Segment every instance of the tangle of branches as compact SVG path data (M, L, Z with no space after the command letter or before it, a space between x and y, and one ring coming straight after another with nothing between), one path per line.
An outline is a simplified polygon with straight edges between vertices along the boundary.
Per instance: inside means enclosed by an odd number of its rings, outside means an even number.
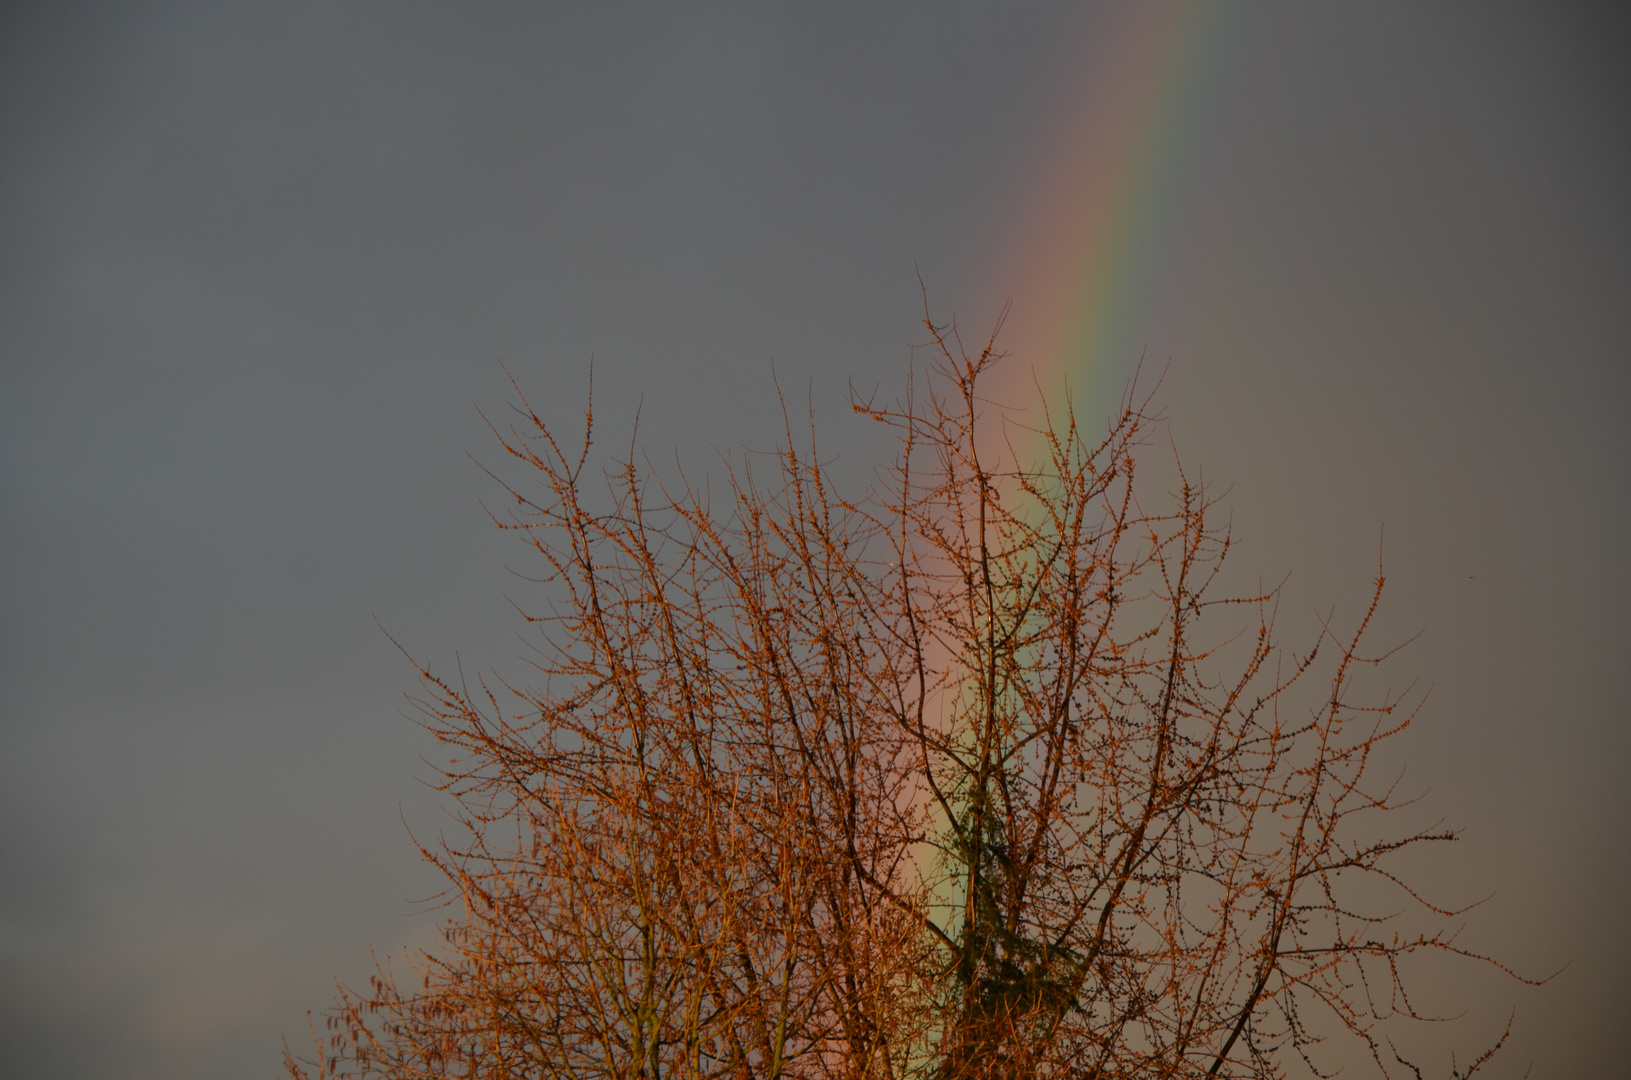
M897 405L855 404L899 435L899 454L877 493L849 502L833 490L814 447L779 451L767 476L729 462L726 495L654 481L629 462L592 473L587 420L581 445L567 445L522 399L519 422L499 436L532 480L504 486L514 512L500 523L536 549L552 594L530 685L450 682L423 670L422 722L455 753L442 784L458 805L462 835L423 852L447 877L450 914L441 948L381 967L368 990L343 990L308 1062L286 1059L292 1077L719 1078L1277 1077L1320 1067L1326 1038L1355 1038L1382 1075L1400 1075L1386 1025L1416 1017L1399 963L1416 953L1464 953L1449 931L1397 929L1406 915L1440 928L1450 919L1392 871L1400 850L1453 838L1447 832L1389 832L1395 792L1366 773L1376 748L1411 723L1416 697L1361 698L1358 673L1382 660L1364 645L1383 579L1352 630L1328 629L1301 654L1281 650L1273 626L1274 596L1213 595L1230 542L1204 487L1184 479L1154 497L1134 469L1158 419L1129 395L1103 439L1086 439L1069 411L1018 429L979 396L999 353L964 351L955 331L930 324L934 362Z

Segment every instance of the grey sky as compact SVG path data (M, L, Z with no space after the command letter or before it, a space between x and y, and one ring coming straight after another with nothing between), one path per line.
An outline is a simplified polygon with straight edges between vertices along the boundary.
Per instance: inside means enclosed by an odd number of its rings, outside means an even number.
M983 329L1012 290L992 274L1059 123L1098 11L1070 5L459 5L282 4L13 5L0 15L0 1053L0 1073L43 1078L268 1076L333 986L429 928L402 915L433 887L405 833L438 828L423 734L397 714L412 673L373 620L432 666L513 667L525 553L496 535L481 508L496 447L476 410L499 416L511 396L501 363L551 419L574 425L593 360L601 446L624 446L637 408L651 457L705 471L712 448L775 443L773 370L797 405L808 393L845 473L858 484L884 445L843 406L846 384L898 386L919 327L918 266L937 312ZM1150 356L1171 366L1163 394L1184 459L1231 489L1240 573L1289 580L1282 622L1293 635L1360 602L1385 523L1390 579L1384 635L1424 634L1397 669L1435 687L1403 754L1427 815L1466 829L1464 842L1416 870L1451 903L1496 895L1468 918L1467 942L1534 974L1572 966L1538 992L1462 967L1426 973L1434 1002L1469 1017L1418 1037L1440 1068L1518 1010L1514 1040L1494 1076L1612 1076L1631 1004L1628 705L1631 490L1631 136L1626 23L1610 5L1255 7L1251 61L1224 140L1205 159L1205 207L1181 259L1195 303L1148 328Z

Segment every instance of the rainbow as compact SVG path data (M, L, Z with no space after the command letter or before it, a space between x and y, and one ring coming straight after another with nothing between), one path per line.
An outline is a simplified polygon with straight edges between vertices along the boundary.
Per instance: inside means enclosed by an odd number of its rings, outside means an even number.
M1205 164L1224 134L1222 119L1238 82L1247 41L1258 37L1241 8L1221 3L1186 2L1113 6L1091 28L1044 153L1039 155L1011 199L1020 207L984 291L988 297L1011 299L1011 309L997 346L1011 356L983 387L982 397L1002 407L1022 425L1034 425L1038 387L1052 407L1069 395L1088 443L1095 442L1148 347L1159 347L1170 321L1197 299L1184 271L1189 233L1207 213ZM1036 455L1043 449L1007 429L1008 443L1022 455ZM913 865L926 878L933 878L933 857L926 848L914 853ZM953 661L931 642L931 669L952 670ZM1158 374L1167 357L1152 351L1146 376ZM956 909L954 897L941 891L934 903Z
M1181 267L1185 236L1205 208L1205 157L1222 139L1220 119L1246 38L1247 20L1241 9L1221 2L1117 6L1094 24L1066 92L1057 131L1017 192L1017 225L1005 231L1011 247L992 262L997 271L988 294L1012 298L1012 310L998 345L1013 356L989 389L988 398L1013 407L1034 404L1038 384L1050 402L1061 401L1067 387L1088 435L1116 403L1145 351L1162 340L1159 332L1192 298ZM1148 362L1158 374L1168 356L1151 353Z

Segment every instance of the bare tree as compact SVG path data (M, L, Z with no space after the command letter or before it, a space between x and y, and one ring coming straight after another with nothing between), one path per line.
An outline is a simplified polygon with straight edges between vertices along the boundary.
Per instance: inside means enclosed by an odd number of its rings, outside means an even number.
M443 680L423 669L422 722L457 753L442 782L461 810L462 838L423 851L449 880L445 947L382 967L367 992L342 991L311 1063L286 1058L291 1076L636 1078L641 1077L1276 1077L1319 1066L1323 1031L1357 1037L1384 1076L1401 1065L1384 1036L1388 1020L1414 1017L1398 962L1415 952L1465 953L1441 927L1448 917L1389 869L1396 852L1453 834L1387 831L1395 793L1365 775L1375 749L1410 724L1415 697L1356 698L1356 674L1383 661L1363 645L1383 584L1346 636L1330 627L1300 655L1281 651L1273 631L1274 596L1212 596L1230 542L1204 487L1178 474L1177 491L1151 495L1134 466L1159 418L1130 393L1104 439L1087 442L1069 410L1022 428L980 397L981 381L1000 360L991 340L971 356L953 330L932 324L927 384L896 405L855 404L899 433L900 453L880 494L849 502L831 490L814 442L798 452L791 423L768 479L727 461L727 494L653 481L628 459L608 475L608 503L593 507L587 485L592 425L570 450L521 398L520 423L498 436L540 485L505 484L514 514L501 521L537 550L554 591L529 685ZM1401 906L1427 928L1400 930Z

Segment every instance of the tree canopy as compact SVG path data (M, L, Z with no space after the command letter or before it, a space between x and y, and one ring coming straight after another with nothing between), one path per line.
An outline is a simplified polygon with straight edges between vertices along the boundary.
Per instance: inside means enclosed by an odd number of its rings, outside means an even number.
M448 879L443 947L382 966L366 992L343 989L309 1063L286 1058L291 1076L634 1078L1276 1077L1321 1066L1327 1038L1358 1040L1382 1074L1416 1071L1390 1049L1388 1023L1415 1017L1399 961L1419 952L1459 953L1447 917L1392 870L1400 850L1453 839L1449 831L1389 831L1396 792L1366 773L1376 749L1412 722L1417 695L1365 696L1358 674L1386 659L1365 643L1384 579L1346 633L1330 625L1300 653L1281 648L1274 629L1275 595L1216 595L1230 540L1206 488L1177 470L1173 491L1151 491L1136 467L1161 419L1130 391L1103 438L1086 438L1071 410L1008 417L980 394L1000 356L992 339L966 353L954 329L930 324L932 359L897 404L855 403L898 435L899 455L865 499L835 493L814 440L793 434L766 468L728 461L725 493L651 478L628 459L606 474L590 468L592 420L569 445L521 398L518 423L497 434L535 483L502 482L513 511L500 521L536 551L549 595L530 682L448 680L422 668L421 720L454 753L441 781L458 806L461 834L423 851Z

